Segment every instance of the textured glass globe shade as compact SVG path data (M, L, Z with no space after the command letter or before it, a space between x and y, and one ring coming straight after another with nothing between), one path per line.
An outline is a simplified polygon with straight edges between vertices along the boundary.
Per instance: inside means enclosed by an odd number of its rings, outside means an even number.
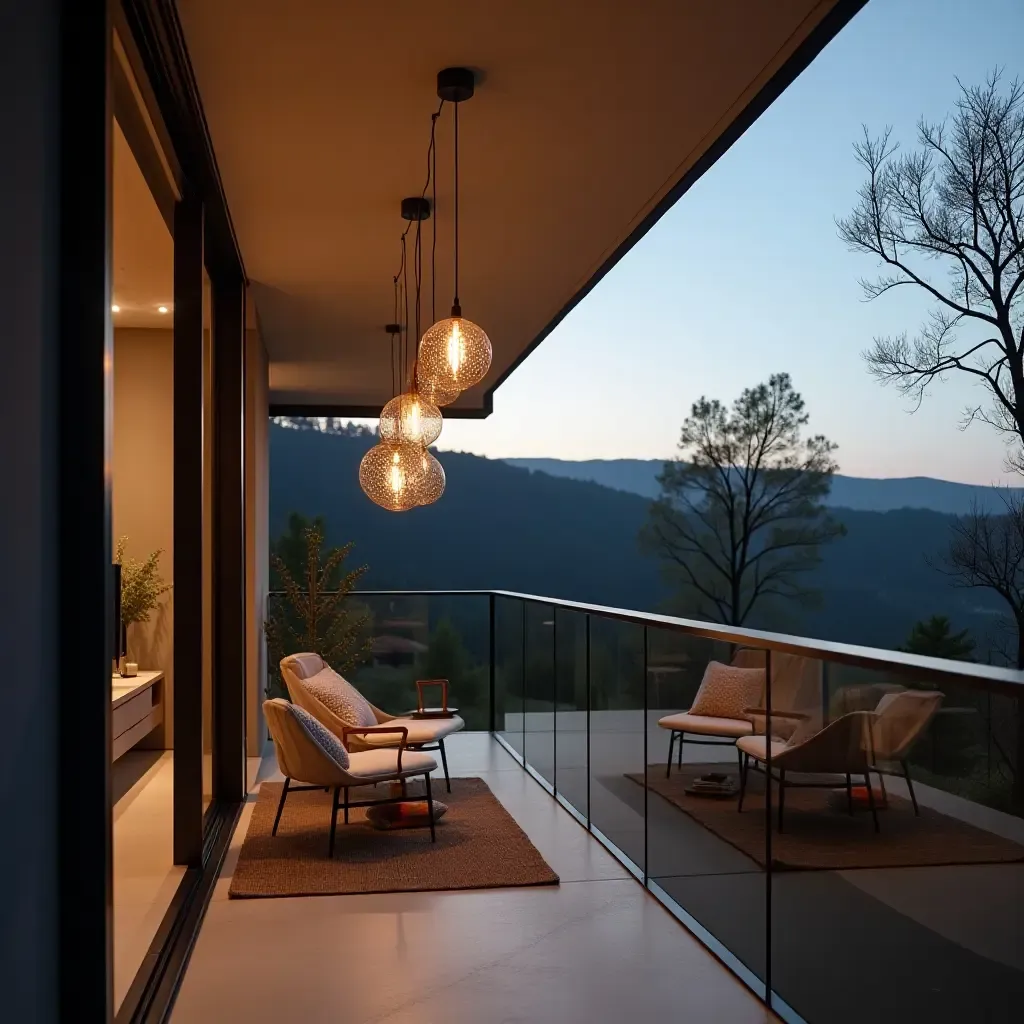
M425 384L448 392L464 390L480 382L490 368L492 357L492 346L487 334L476 324L462 316L453 316L439 321L429 328L421 340L418 352L418 376Z
M442 425L442 417L438 407L413 390L397 396L384 405L379 422L379 432L382 440L394 442L404 442L424 447L433 443L441 433Z
M366 452L360 463L359 472L360 486L370 499L383 508L393 511L403 511L416 507L423 489L423 479L426 475L429 467L424 465L423 454L430 454L423 448L405 443L381 441Z
M438 408L450 405L456 400L461 392L457 390L449 391L423 381L417 371L416 383L418 392L428 401Z
M417 482L417 490L419 497L418 504L422 506L431 504L441 497L445 489L446 479L443 468L433 454L424 449L421 458L422 475Z

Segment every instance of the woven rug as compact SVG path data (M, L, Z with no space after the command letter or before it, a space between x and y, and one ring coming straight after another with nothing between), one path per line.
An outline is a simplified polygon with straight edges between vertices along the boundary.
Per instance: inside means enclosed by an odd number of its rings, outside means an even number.
M777 832L777 787L773 787L772 868L798 870L832 870L866 868L957 865L1016 862L1024 860L1024 846L923 806L917 818L909 801L889 795L887 808L879 811L880 833L874 833L870 811L859 810L852 816L845 812L845 789L836 803L832 790L786 787L783 834ZM764 776L751 773L742 813L737 810L738 798L718 799L689 795L684 790L696 776L711 770L722 771L722 765L684 765L681 774L674 768L670 779L665 779L665 763L649 765L648 790L658 795L764 867L766 862L765 849ZM638 773L626 777L643 787L644 777Z
M431 843L429 828L388 831L375 830L366 822L364 809L351 809L347 827L339 810L334 859L327 858L332 795L321 790L290 792L276 837L271 832L282 783L262 784L228 891L232 898L278 897L443 890L552 885L560 880L516 823L480 778L453 778L451 795L446 792L443 782L434 782L434 797L448 805L448 812L436 824L437 843ZM363 796L352 790L351 800L372 799L372 789ZM411 784L408 793L422 795L424 789Z

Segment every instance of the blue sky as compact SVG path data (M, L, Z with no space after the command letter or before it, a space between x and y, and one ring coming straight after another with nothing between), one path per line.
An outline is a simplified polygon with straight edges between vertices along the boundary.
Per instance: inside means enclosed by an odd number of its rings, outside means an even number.
M860 354L876 335L915 329L927 304L907 288L864 304L856 281L876 270L870 257L848 253L836 233L834 218L851 210L862 175L850 148L865 122L875 133L891 123L895 137L912 144L917 118L941 119L956 101L956 75L967 84L979 83L996 64L1005 67L1007 76L1024 75L1024 2L1020 0L871 0L794 84L585 299L495 394L494 414L485 421L447 421L438 446L496 457L663 458L673 455L680 425L693 401L702 394L727 400L776 371L788 371L807 402L812 429L836 440L842 473L880 477L923 475L977 483L1004 481L1002 442L983 424L959 430L960 410L983 397L972 384L955 378L934 386L920 410L910 415L908 401L869 377Z

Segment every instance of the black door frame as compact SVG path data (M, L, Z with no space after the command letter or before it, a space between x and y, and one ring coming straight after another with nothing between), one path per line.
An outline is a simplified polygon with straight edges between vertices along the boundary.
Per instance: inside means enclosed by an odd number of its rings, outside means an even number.
M53 826L55 1011L60 1019L114 1020L110 672L114 652L111 487L113 330L110 316L112 225L112 124L115 88L123 105L125 80L113 51L115 27L136 73L160 130L174 149L167 155L184 194L172 211L159 203L175 235L175 582L178 592L176 637L174 859L188 868L142 967L117 1014L117 1021L163 1021L175 995L245 794L244 719L245 696L243 422L245 276L171 0L55 0L53 30L54 189L53 346L52 350L54 538L51 628L59 693L54 698L57 787ZM214 303L215 404L225 405L224 430L216 440L219 466L213 528L223 550L215 562L214 695L215 798L204 818L202 807L202 618L183 597L202 587L202 269L209 267Z

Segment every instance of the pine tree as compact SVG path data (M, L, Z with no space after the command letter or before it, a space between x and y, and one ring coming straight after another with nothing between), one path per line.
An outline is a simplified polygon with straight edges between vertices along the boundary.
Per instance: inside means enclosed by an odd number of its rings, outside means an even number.
M283 593L275 595L265 625L272 674L267 689L268 696L285 696L286 689L280 675L279 662L288 654L307 651L317 653L340 675L349 671L370 653L372 641L365 631L370 615L353 609L346 599L368 568L364 565L346 573L344 563L355 545L351 542L328 550L321 565L321 554L324 538L324 521L318 518L308 525L302 525L302 518L293 514L289 521L293 532L301 528L305 546L304 565L296 568L292 546L283 543L288 537L282 539L271 554L271 565L276 581ZM291 564L280 554L280 550L289 550Z

